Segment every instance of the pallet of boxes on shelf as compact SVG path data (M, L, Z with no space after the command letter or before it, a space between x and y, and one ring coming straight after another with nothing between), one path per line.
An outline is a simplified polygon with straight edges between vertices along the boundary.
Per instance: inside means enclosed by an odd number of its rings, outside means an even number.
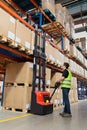
M64 7L60 4L55 4L55 10L56 18L56 22L57 22L64 27L63 31L66 32L64 33L68 35L66 36L69 36L73 38L74 38L75 33L74 28L74 21L72 17L69 13L68 9L65 7Z
M27 63L11 63L6 66L6 73L5 82L4 93L3 108L7 108L5 109L10 108L16 110L16 109L20 109L24 112L25 112L30 109L31 92L32 88L32 84L33 68L33 64L29 62L25 62Z
M17 46L14 41L15 39L15 33L16 23L16 19L9 14L1 8L0 9L0 41L8 43L12 45Z
M72 60L70 58L69 62L70 64L70 68L73 73L80 76L84 77L84 68L83 68L78 64Z
M70 56L74 59L72 60L76 60L83 64L84 64L84 57L82 53L77 49L75 45L71 46L73 45L70 45L70 53L69 51Z
M12 48L16 48L20 51L23 51L29 54L30 54L30 51L32 47L31 45L34 44L33 41L34 33L33 35L32 31L23 24L18 20L16 19L8 13L1 8L0 9L0 19L1 17L0 24L0 29L1 27L0 34L0 41L5 43L12 47Z
M64 55L60 52L47 42L46 43L46 48L47 62L49 62L50 64L57 65L55 66L60 67L63 63L64 59ZM54 54L54 52L55 52L55 53Z
M33 74L33 63L29 62L24 62L20 63L11 63L7 64L6 69L5 84L4 89L4 93L3 108L6 109L10 109L15 111L18 110L22 110L24 112L28 111L29 109L30 111L31 97L32 86ZM46 85L49 89L50 85L51 69L47 68L46 69ZM37 74L38 76L39 70L38 68ZM38 82L37 83L38 85Z
M15 40L18 44L18 47L20 51L26 51L26 53L30 53L30 47L31 43L32 31L23 24L18 20L17 19L16 27L16 31L15 36L16 34Z

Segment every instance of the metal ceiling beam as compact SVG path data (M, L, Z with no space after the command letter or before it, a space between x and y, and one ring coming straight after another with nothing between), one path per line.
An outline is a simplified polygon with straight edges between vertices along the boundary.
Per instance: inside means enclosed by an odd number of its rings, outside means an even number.
M80 33L78 32L86 31L87 33L87 26L85 26L83 27L77 28L75 29L75 33Z
M87 23L87 18L82 19L84 20L78 19L80 20L75 20L74 23L75 25Z
M72 0L74 1L70 0L61 0L63 1L59 0L55 0L56 3L66 4L70 4L75 2L79 0Z
M77 0L72 0L74 1L70 0L55 0L55 3L61 3L63 7L64 6L65 6L69 7L70 5L70 9L71 8L76 5L77 6L79 4L83 4L85 1L87 4L87 0L79 0L81 1Z

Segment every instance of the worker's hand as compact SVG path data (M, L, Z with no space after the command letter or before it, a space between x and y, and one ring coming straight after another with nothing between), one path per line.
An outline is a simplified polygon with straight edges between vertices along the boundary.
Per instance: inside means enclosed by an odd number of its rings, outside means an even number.
M61 83L57 81L55 84L55 89L59 88L60 84Z

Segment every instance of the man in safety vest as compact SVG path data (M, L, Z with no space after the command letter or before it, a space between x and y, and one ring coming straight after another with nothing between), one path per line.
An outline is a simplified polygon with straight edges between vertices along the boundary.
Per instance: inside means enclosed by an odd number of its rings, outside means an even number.
M71 71L67 68L69 68L69 64L66 62L65 61L62 67L63 71L61 78L57 81L60 82L61 82L62 93L63 97L64 109L62 113L59 114L63 117L71 117L72 116L70 108L69 96L69 92L71 87L71 82L72 76Z

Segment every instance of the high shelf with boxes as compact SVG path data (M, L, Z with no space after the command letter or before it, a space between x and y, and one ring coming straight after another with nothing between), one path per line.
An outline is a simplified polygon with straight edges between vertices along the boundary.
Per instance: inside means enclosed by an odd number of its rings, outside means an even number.
M16 52L21 55L26 55L26 61L28 61L28 64L27 62L23 63L15 63L19 68L17 67L16 74L21 75L19 74L22 70L21 76L26 70L28 74L25 77L30 74L29 68L29 61L33 62L33 58L31 54L33 53L34 39L35 35L34 30L35 32L35 28L32 26L22 18L15 12L10 9L12 8L10 8L1 2L1 7L9 13L15 18L16 18L16 24L18 28L17 27L16 34L16 42L13 42L16 43L17 41L18 47L16 47L13 43L11 47L11 48L7 45L5 46L11 49L12 49L12 53L14 50L14 54ZM68 62L72 61L73 62L71 58L71 60L67 58L64 54L64 50L62 50L60 46L60 49L59 46L55 44L54 40L53 42L49 40L46 37L46 47L47 63L47 67L58 72L62 72L61 67L63 61L68 61ZM28 79L26 78L21 77L23 79L21 79L20 80L20 76L15 75L14 77L15 78L8 81L6 80L6 84L5 88L10 90L12 85L13 90L15 86L14 96L16 93L17 95L17 90L16 90L18 87L23 90L19 90L23 94L22 92L25 92L25 94L27 97L26 93L28 92L27 90L28 88L31 89L31 87L29 87L29 83L31 85L32 78L31 81L24 81ZM50 20L49 26L52 25L52 33L54 30L56 35L56 31L58 35L56 36L57 39L57 36L59 37L58 40L62 35L65 41L66 40L67 41L69 37L67 37L66 33L63 26L59 23L58 25L50 19L49 18L43 11L40 7L38 7L45 17ZM75 63L75 66L78 66L78 70L76 69L73 70L74 67L72 65L72 71L78 76L79 74L82 78L84 76L84 72L82 67ZM29 104L27 104L27 99L23 99L23 101L25 101L24 107L18 107L20 108L24 110L24 111L28 109L29 108ZM15 103L11 104L13 106L7 105L6 104L5 106L6 102L4 102L4 107L8 106L6 107L16 108L14 109L19 108L15 106ZM51 79L49 79L47 83L48 89L49 89L50 84L50 80L54 77L56 76L54 71L54 75ZM7 73L8 68L6 71L6 78L7 80L7 76L8 76L12 75ZM30 38L25 40L26 42L25 41L24 43L24 38L22 42L22 38L29 37L27 38ZM8 99L8 103L10 101L8 95L6 100L5 98L5 101L7 101ZM21 96L17 98L21 100L23 95L20 95ZM20 46L22 45L25 49L24 51ZM21 59L20 61L24 61L22 59L24 57L21 57ZM24 68L26 69L22 69L22 68L27 65L28 66ZM14 97L15 102L18 100ZM53 101L57 103L57 100L53 99L55 100ZM49 35L50 35L49 32L48 32L44 29ZM13 3L13 2L14 1L10 0L9 1ZM81 73L81 75L79 69L82 70ZM45 25L43 25L42 29L43 29ZM9 64L8 67L9 69L9 66L12 64ZM5 91L6 92L5 95L7 95L7 92ZM19 103L21 104L24 102L21 102ZM20 72L17 70L21 70ZM12 18L11 21L13 22ZM31 41L27 41L30 40L31 38ZM28 34L29 32L29 35L27 35ZM9 35L12 36L14 35ZM68 44L63 44L66 45ZM14 65L13 63L12 66ZM28 103L30 102L29 100ZM27 16L29 16L28 14ZM24 28L24 32L23 30ZM21 35L20 33L21 31ZM52 35L51 37L53 37ZM21 38L21 42L20 40ZM19 60L19 58L17 59ZM27 70L28 67L28 71ZM48 77L50 78L50 76ZM48 24L47 25L48 27ZM25 25L27 26L24 26ZM19 27L20 25L20 28ZM20 32L19 30L20 29ZM58 30L55 30L56 29ZM26 31L26 34L25 33ZM19 49L20 48L22 49ZM20 65L21 64L23 65ZM20 81L17 81L18 80ZM57 96L58 98L58 95Z

